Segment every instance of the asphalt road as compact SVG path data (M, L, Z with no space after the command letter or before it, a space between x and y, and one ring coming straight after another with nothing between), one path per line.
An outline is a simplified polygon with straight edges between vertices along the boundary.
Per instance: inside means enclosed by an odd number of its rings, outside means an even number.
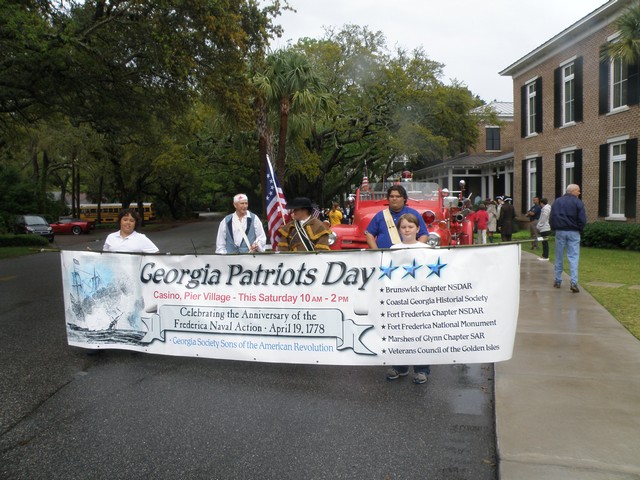
M59 254L48 252L0 262L0 479L366 479L493 480L497 478L493 391L493 364L433 366L428 385L414 385L409 377L391 382L384 380L385 367L360 367L274 364L175 357L106 350L94 355L67 345L64 318ZM163 252L204 254L213 252L218 222L212 217L163 231L146 232ZM57 236L55 246L62 249L100 249L106 233L78 236Z

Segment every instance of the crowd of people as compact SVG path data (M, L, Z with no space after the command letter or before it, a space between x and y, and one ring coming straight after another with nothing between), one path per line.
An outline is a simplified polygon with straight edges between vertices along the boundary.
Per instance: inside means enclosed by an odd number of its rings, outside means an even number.
M547 198L533 198L533 204L526 214L532 239L531 248L538 249L538 239L542 238L542 254L539 259L546 262L549 258L549 246L546 238L555 230L555 243L554 288L561 288L565 252L569 264L571 292L578 293L578 268L581 234L586 224L586 214L583 202L579 199L581 187L571 183L564 194L550 205ZM318 211L309 198L298 197L288 204L290 219L279 231L280 239L277 248L281 251L303 252L328 251L331 227L343 223L351 223L353 215L353 205L351 201L343 211L337 201L324 213ZM392 185L387 191L388 207L376 213L365 230L367 245L374 249L427 247L428 229L420 213L407 206L408 194L403 185ZM267 240L262 223L256 215L248 210L248 196L241 193L233 197L234 212L224 217L219 226L216 242L216 254L264 252ZM493 243L495 234L499 232L503 242L511 242L516 220L516 214L510 197L497 196L495 200L489 198L475 203L475 211L468 200L463 206L468 220L474 222L478 244ZM156 253L160 251L151 240L136 230L142 220L135 209L123 209L118 216L119 230L108 235L102 250L106 252L125 252ZM393 365L386 373L387 380L395 380L409 374L409 365ZM430 369L430 365L415 365L413 381L417 384L426 384Z

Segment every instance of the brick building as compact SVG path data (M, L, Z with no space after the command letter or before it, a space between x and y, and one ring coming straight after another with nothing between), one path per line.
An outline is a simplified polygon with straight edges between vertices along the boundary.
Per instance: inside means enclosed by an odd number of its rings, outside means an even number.
M468 151L444 160L438 164L415 171L414 178L418 180L435 182L451 191L458 190L459 180L465 180L467 187L467 194L475 198L478 194L483 199L489 197L494 198L499 195L512 195L514 178L513 169L513 146L514 142L513 111L513 103L494 101L486 106L494 111L498 120L498 125L479 123L479 132L477 144Z
M629 0L611 0L504 69L500 74L512 77L514 88L514 203L518 212L525 214L534 196L547 197L551 202L563 193L570 182L580 184L589 222L600 220L637 223L638 197L638 138L640 134L640 74L638 65L629 65L620 60L600 60L601 47L608 42L615 42L618 36L613 23L633 2Z

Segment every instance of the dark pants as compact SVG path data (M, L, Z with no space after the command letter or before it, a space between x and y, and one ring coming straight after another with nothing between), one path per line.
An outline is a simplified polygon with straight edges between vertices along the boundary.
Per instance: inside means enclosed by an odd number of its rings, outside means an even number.
M545 258L549 258L549 249L548 240L547 242L546 240L542 242L542 257ZM551 232L549 231L545 231L547 232L540 232L540 234L543 238L547 238L550 234Z

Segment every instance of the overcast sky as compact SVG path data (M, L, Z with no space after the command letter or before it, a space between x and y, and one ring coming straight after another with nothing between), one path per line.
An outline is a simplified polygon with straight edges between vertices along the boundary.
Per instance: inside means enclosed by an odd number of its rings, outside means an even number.
M319 38L323 35L324 27L341 27L346 24L366 26L373 31L381 31L385 36L389 47L399 46L410 50L422 46L430 59L445 65L443 81L448 84L453 79L460 81L487 102L494 100L513 101L511 77L501 77L498 73L546 41L604 4L605 0L399 0L287 0L297 12L286 12L275 21L284 27L284 36L272 45L276 48L284 47L289 40L294 42L301 37Z

